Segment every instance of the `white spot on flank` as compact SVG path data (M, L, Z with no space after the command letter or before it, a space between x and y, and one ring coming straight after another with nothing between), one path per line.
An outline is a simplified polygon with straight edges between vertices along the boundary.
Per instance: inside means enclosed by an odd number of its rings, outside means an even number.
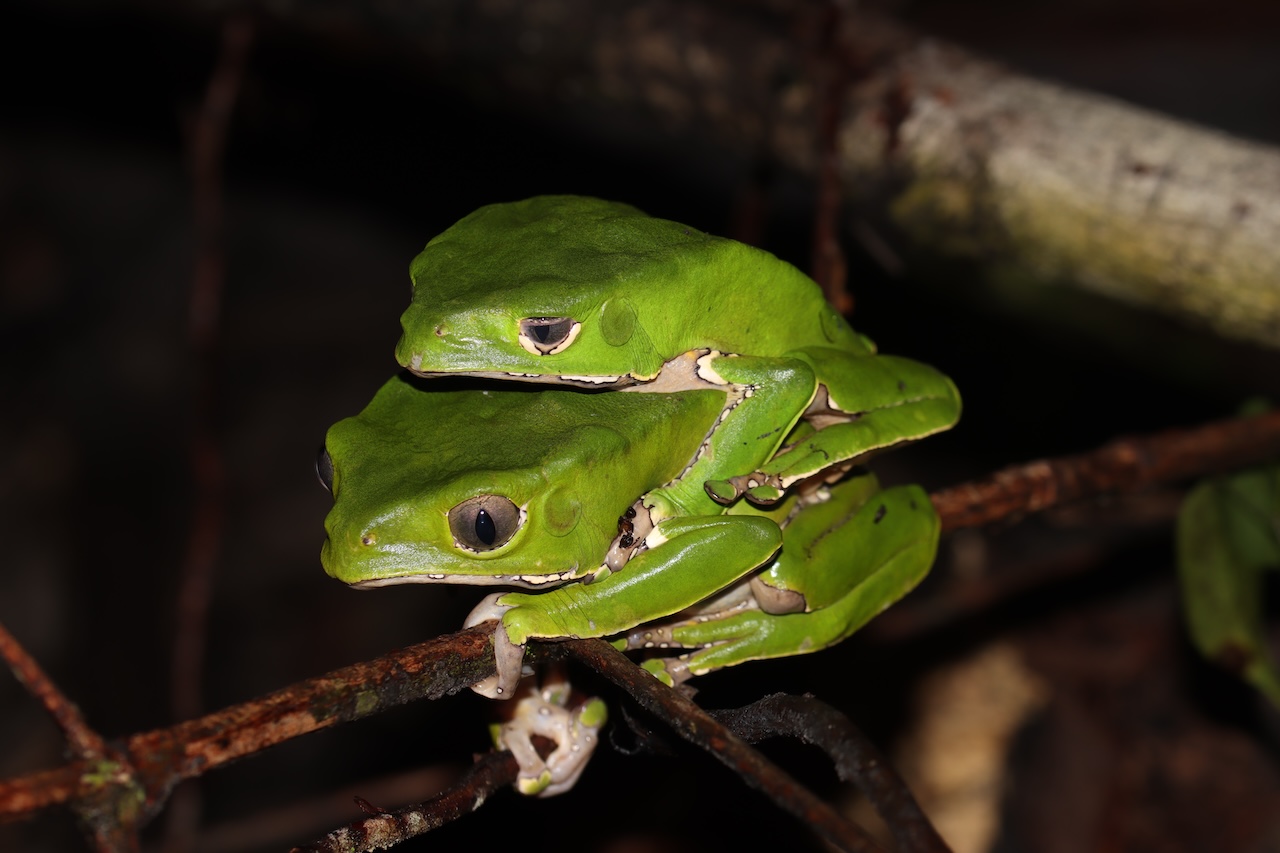
M711 365L714 360L723 356L720 352L713 350L697 359L696 375L700 378L716 385L724 386L732 384L717 373Z
M651 549L656 548L667 542L669 539L656 528L644 539L645 546Z
M559 378L568 382L573 382L597 385L616 383L621 377L617 375L607 376L567 375L563 375Z
M515 576L515 580L534 586L564 581L571 573L569 572L561 572L545 575L523 575Z

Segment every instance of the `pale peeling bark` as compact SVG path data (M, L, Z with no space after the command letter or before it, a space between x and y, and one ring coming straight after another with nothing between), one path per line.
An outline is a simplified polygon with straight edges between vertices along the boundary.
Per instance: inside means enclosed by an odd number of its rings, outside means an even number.
M442 81L514 108L570 118L586 133L657 125L675 138L703 135L750 158L764 151L802 174L816 175L819 147L813 82L835 62L846 84L838 142L845 193L871 218L890 218L919 250L975 261L1003 284L1068 283L1212 327L1227 336L1280 347L1280 152L1100 96L1033 80L855 9L833 19L826 4L581 0L437 0L369 6L351 3L274 4L278 17L323 35L364 36L382 44L410 44Z
M890 197L889 214L917 242L940 252L978 257L1004 279L1075 283L1116 298L1209 323L1222 334L1276 346L1280 339L1280 154L1274 148L1237 139L1110 99L1015 75L947 48L922 43L900 57L889 79L906 103L894 146L888 142L890 130L867 107L867 93L862 93L841 138L850 180L881 174L887 148L903 182Z

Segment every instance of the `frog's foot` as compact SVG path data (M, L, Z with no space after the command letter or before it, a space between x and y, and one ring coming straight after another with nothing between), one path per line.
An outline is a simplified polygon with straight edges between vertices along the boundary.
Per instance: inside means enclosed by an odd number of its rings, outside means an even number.
M689 647L677 637L676 631L688 625L724 618L733 613L760 607L757 594L758 578L743 579L721 592L668 619L643 624L635 627L614 641L615 648L624 651L666 649L681 649Z
M674 623L656 624L639 626L630 631L621 642L614 645L621 650L683 648L675 639L672 634Z
M515 786L520 793L531 796L549 797L566 792L573 787L589 760L599 740L598 733L608 718L604 701L593 697L574 708L569 707L570 691L567 682L557 680L536 689L531 681L522 689L509 720L493 727L492 734L496 748L511 750L520 768ZM531 740L534 734L549 739L557 745L545 760L540 757Z
M497 603L502 593L496 593L485 597L470 613L464 623L464 628L469 628L487 621L497 620L493 635L496 670L495 674L472 685L471 690L492 699L507 699L512 697L523 675L532 673L531 668L526 674L523 664L524 646L511 641L501 618L512 606Z
M757 578L740 582L716 596L668 620L637 626L613 644L622 651L638 650L692 649L696 651L676 655L652 657L642 662L641 667L668 686L677 687L693 677L695 673L689 666L689 659L701 650L723 639L715 630L708 639L689 634L689 627L717 623L733 615L760 610L756 592Z
M711 498L722 505L730 505L744 494L751 503L762 506L768 506L776 503L785 496L785 484L780 476L757 471L750 474L742 475L720 480L709 480L704 483L704 489Z
M682 684L693 676L687 664L687 656L652 658L641 663L642 668L663 683L670 687L676 687Z
M655 529L651 509L645 505L644 497L640 497L620 518L618 524L618 532L606 556L604 565L611 572L616 572L622 569L633 556L644 547L645 538Z

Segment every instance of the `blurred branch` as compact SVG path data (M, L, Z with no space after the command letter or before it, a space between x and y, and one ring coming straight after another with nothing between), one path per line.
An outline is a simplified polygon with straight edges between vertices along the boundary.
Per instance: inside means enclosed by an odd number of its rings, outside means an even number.
M1048 282L1075 285L1211 327L1227 336L1280 347L1280 176L1280 151L1093 94L1032 79L852 6L835 19L830 36L845 84L835 137L844 198L860 208L860 228L873 219L892 223L894 235L872 234L878 255L893 256L885 236L934 255L973 262L994 281L1024 287ZM318 3L269 5L275 20L325 40L414 56L439 80L504 109L558 117L585 132L655 140L655 126L669 137L702 136L749 159L767 150L781 165L816 178L823 169L820 86L811 70L811 40L796 36L795 16L813 15L813 7L760 0L741 3L597 0L475 4L460 0L372 5L330 0ZM187 4L193 10L240 8L240 0Z
M229 17L223 24L219 58L206 88L205 97L188 130L196 253L189 308L189 338L196 360L192 388L195 405L189 440L189 466L196 496L185 555L181 567L171 664L171 704L174 719L188 719L204 711L203 685L209 602L226 517L226 477L222 450L214 425L216 420L222 296L225 278L222 165L230 119L244 77L253 31L252 19L242 14ZM172 852L189 849L200 819L199 791L190 786L175 794L168 815L165 849Z
M940 515L944 532L1012 519L1085 498L1137 490L1147 486L1218 474L1280 457L1280 410L1255 416L1218 421L1195 428L1171 430L1149 436L1117 439L1092 452L1007 467L986 479L936 491L930 496Z
M794 737L822 749L833 762L840 780L855 784L877 811L894 837L899 850L937 853L950 850L921 809L907 786L887 759L848 717L815 697L773 694L742 708L712 712L714 717L728 726L739 736L752 743L778 736Z
M508 751L479 755L473 764L453 786L426 802L395 810L382 810L362 802L362 806L374 812L370 817L329 833L322 841L294 848L290 853L353 853L385 849L413 837L427 833L476 810L493 794L515 783L519 769L514 756Z
M570 640L564 644L573 657L607 676L641 706L668 724L680 736L710 753L737 774L749 785L769 797L772 802L795 816L811 830L843 851L875 851L881 848L861 828L839 815L833 808L755 750L742 739L680 692L664 685L604 640Z

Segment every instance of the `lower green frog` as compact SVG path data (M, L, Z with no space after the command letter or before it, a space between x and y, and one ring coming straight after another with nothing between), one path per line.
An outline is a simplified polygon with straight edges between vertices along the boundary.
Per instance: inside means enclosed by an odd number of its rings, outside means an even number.
M676 483L695 465L722 414L724 393L716 390L628 394L495 387L448 390L437 380L428 390L403 375L388 381L362 413L330 428L318 469L335 498L321 559L328 574L362 589L400 583L462 583L525 587L533 592L502 592L485 598L467 624L494 619L497 675L475 688L489 697L512 698L523 673L523 648L530 639L609 637L623 648L671 649L646 661L646 668L669 683L749 660L817 651L840 641L913 587L928 571L936 549L939 522L926 494L916 485L881 490L873 476L861 473L828 484L819 477L800 484L772 506L720 506L700 488L691 488L682 511L650 526L632 512L651 490ZM597 702L570 709L565 689L551 687L521 699L522 711L503 731L503 741L522 757L521 791L546 794L566 790L581 771L604 711ZM549 714L566 720L557 749L546 762L520 747Z

